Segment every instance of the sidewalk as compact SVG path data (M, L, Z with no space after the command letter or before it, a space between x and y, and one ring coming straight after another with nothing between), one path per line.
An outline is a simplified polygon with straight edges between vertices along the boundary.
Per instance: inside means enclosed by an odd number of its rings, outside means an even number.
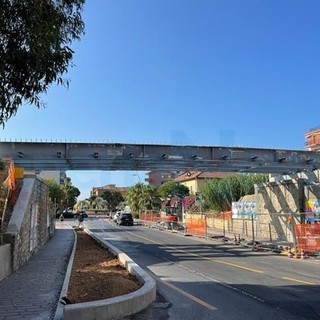
M55 233L46 245L41 249L23 266L15 272L0 282L0 320L19 320L23 319L38 320L49 320L53 319L55 314L69 259L74 243L74 232L69 224L57 221Z
M284 250L289 246L292 248L294 246L294 242L286 241L275 240L271 241L266 239L258 238L260 237L255 237L254 242L252 237L248 237L244 238L243 235L238 234L234 233L228 232L227 231L223 233L223 231L212 228L208 228L208 238L219 238L229 239L225 242L227 242L251 248L255 251L271 251L275 253L280 253Z

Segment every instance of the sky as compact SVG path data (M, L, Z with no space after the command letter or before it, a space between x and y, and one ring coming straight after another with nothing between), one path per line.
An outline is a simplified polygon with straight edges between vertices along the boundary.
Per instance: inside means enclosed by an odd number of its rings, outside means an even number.
M0 131L0 140L76 142L103 142L169 144L209 146L232 146L303 150L305 143L304 132L320 125L320 1L314 0L111 0L99 1L87 0L83 12L85 34L80 41L72 44L74 52L73 66L65 76L70 82L69 89L53 85L43 97L47 108L38 109L31 105L23 105ZM67 171L72 182L81 192L79 199L89 197L91 188L112 183L118 186L129 186L145 179L145 172L89 171Z

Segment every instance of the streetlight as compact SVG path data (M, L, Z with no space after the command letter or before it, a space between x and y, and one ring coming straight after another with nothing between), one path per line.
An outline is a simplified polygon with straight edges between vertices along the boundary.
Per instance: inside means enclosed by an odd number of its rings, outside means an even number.
M140 184L141 182L140 176L138 172L134 173L136 174L132 174L132 176L137 176Z

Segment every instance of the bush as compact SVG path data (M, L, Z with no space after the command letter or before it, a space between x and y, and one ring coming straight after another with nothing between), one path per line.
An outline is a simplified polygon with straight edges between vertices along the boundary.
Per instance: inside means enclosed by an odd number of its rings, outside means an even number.
M134 219L139 219L139 213L137 212L131 212L132 215Z

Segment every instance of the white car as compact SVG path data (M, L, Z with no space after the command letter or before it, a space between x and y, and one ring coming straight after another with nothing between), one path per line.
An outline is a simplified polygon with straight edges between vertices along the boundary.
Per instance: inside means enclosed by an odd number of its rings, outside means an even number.
M117 219L120 215L119 211L118 213L117 211L113 217L113 220L116 224L117 220Z

